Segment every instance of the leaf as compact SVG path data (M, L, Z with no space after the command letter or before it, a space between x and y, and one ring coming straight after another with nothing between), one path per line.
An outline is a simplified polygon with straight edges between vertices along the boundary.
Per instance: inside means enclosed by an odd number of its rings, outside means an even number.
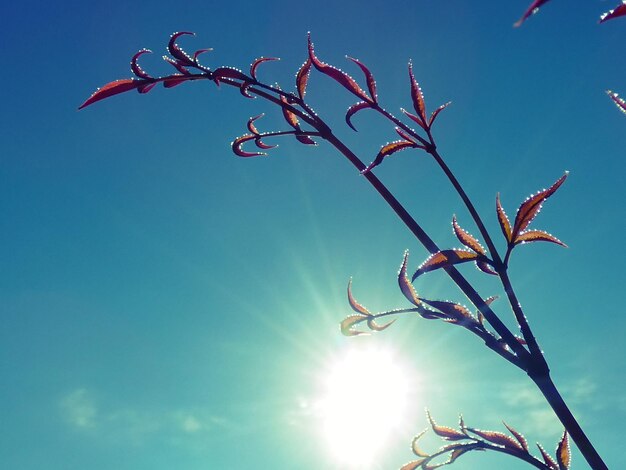
M520 244L533 242L538 241L545 241L554 243L567 248L567 245L552 235L544 231L538 230L528 230L522 232L516 237L515 244Z
M298 93L301 99L304 99L306 93L306 89L308 81L310 75L310 71L312 63L310 58L307 58L298 71L296 77L296 85Z
M415 460L407 463L403 465L400 469L401 470L417 470L426 459L422 458L422 459Z
M552 458L543 448L540 444L537 443L537 445L546 465L552 470L559 470L557 463Z
M431 115L428 122L428 127L431 128L436 118L442 110L443 110L449 106L452 102L450 101L438 107Z
M418 269L414 274L412 278L413 281L423 273L458 264L476 260L480 256L476 253L459 249L452 249L450 250L443 250L431 255Z
M446 440L450 441L454 441L464 439L468 439L468 436L461 432L449 427L437 425L433 419L429 411L427 411L427 416L432 428L433 432L440 437Z
M250 76L255 80L257 79L256 74L257 69L260 64L269 61L276 61L280 60L280 58L270 57L264 58L266 57L260 57L253 62L250 67Z
M368 326L371 330L376 331L382 331L384 330L393 324L396 320L397 319L394 319L382 325L380 325L375 322L375 318L373 316L369 318L368 317L367 324Z
M602 23L611 19L626 15L626 0L623 0L621 5L618 6L614 9L601 15L599 23Z
M356 331L353 327L357 324L367 319L367 315L350 315L343 320L340 324L340 328L343 335L348 336L356 336L360 335L367 334L366 332Z
M316 69L322 73L332 78L349 91L357 96L361 99L366 101L373 102L373 101L351 76L333 66L332 66L321 61L315 56L314 47L309 34L308 41L308 45L309 57Z
M406 141L400 140L402 141L395 141L387 144L382 147L374 160L360 173L364 174L370 171L377 166L382 162L384 158L397 152L409 148L414 148L417 146L414 142Z
M457 322L465 320L466 321L475 321L470 311L465 307L459 304L453 302L443 301L424 300L425 303L438 310L445 314L446 318L445 319L449 321Z
M285 106L282 106L281 108L285 119L289 125L297 131L301 130L299 126L299 121L296 115ZM287 105L289 104L287 99L284 95L280 95L280 99L283 104Z
M514 27L518 27L529 17L534 14L536 14L541 6L550 0L534 0L527 9L519 20L515 24L514 22Z
M620 98L618 94L607 89L607 93L609 96L614 102L620 111L621 111L626 114L626 100Z
M350 279L347 289L348 300L351 307L354 311L360 314L365 315L371 315L371 312L366 308L357 302L354 298L351 291L352 279Z
M559 466L559 470L568 470L570 466L571 460L571 452L569 444L568 434L566 429L561 439L558 444L556 453L557 461Z
M164 55L162 59L167 62L175 68L181 74L185 75L189 75L191 74L188 69L183 66L179 61L171 58L171 57Z
M163 84L165 88L172 88L181 84L190 79L190 77L187 77L181 74L174 74L163 80Z
M231 144L233 152L237 155L241 157L246 157L263 156L267 155L266 153L256 152L246 152L241 148L242 144L257 137L253 134L246 134L235 139Z
M247 123L247 127L250 132L258 136L260 134L255 125L254 122L258 119L264 116L264 113L262 113L258 115L250 118L249 119Z
M354 58L347 56L348 59L352 61L360 67L366 77L366 81L370 95L370 96L374 103L378 101L376 85L376 82L370 70L362 63L358 60Z
M296 134L295 136L298 141L306 145L317 145L317 143L307 135L305 134Z
M486 261L482 260L476 260L476 267L483 272L487 274L494 275L498 275L498 272L493 269Z
M204 49L200 49L194 52L193 59L194 63L197 64L198 64L198 59L199 55L200 55L207 52L213 51L213 48L206 48Z
M153 78L139 66L137 62L139 57L144 54L148 53L152 53L152 51L148 49L142 49L135 54L131 59L131 70L133 74L140 78L145 79L149 79Z
M130 79L121 79L108 83L94 92L78 109L80 110L93 103L112 96L135 89L148 82L144 80Z
M425 130L429 127L427 125L420 117L413 114L409 112L403 108L400 108L403 113L412 120L416 123L423 129Z
M249 77L244 74L241 70L231 67L219 67L212 72L212 77L216 83L219 83L219 80L225 78L241 80L245 82L249 82Z
M506 448L523 452L524 448L515 440L509 436L503 433L494 431L485 431L477 429L472 428L468 428L468 430L482 438L492 443Z
M427 429L426 429L422 431L412 440L412 450L414 454L420 457L426 457L426 458L430 457L430 455L424 452L419 448L417 444L420 438L426 433Z
M171 35L167 48L170 55L179 61L184 65L194 65L194 60L176 44L176 40L183 35L190 35L195 36L195 33L191 32L176 32Z
M486 255L486 251L482 246L477 239L461 228L458 224L455 216L453 216L452 223L454 232L457 237L461 243L475 252L482 255Z
M512 433L515 438L519 443L520 444L524 451L528 452L528 445L527 441L524 436L505 422L503 422L504 426Z
M406 298L412 303L417 306L421 305L421 300L415 289L413 285L409 280L407 274L407 268L409 252L410 251L406 250L404 256L400 269L398 273L398 282L400 289Z
M156 86L157 82L155 81L156 82L151 82L140 85L137 89L139 93L143 94L147 93L153 88Z
M543 202L556 192L556 191L563 183L568 176L568 172L564 172L566 173L550 187L539 192L527 198L520 206L517 212L515 221L512 232L512 236L513 242L515 242L519 234L528 227L528 226L540 211L542 207Z
M463 444L459 445L451 452L450 457L446 464L451 464L455 462L459 457L465 453L478 448L477 444L471 443L473 444Z
M252 83L248 81L246 81L241 84L239 89L241 94L245 97L248 98L255 99L256 97L250 94L248 90L252 85Z
M369 102L361 101L353 105L348 108L345 118L346 123L355 131L358 131L354 126L351 121L352 116L361 110L371 107L371 105Z
M503 233L508 242L511 243L512 239L512 231L510 222L501 204L499 194L499 192L496 196L496 207L498 220Z
M399 127L395 127L395 130L398 135L403 139L409 141L413 141L413 137L411 136L401 128ZM416 145L416 147L423 147L419 145Z
M411 96L413 103L414 108L417 114L425 125L421 127L426 126L426 108L424 99L422 91L418 83L413 74L412 62L409 62L408 68L411 85Z

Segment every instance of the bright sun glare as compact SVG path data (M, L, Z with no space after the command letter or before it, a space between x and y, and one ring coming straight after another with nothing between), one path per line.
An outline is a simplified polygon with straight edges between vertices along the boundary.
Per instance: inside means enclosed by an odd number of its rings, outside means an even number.
M378 350L361 350L355 349L349 351L330 366L323 384L323 396L321 402L322 431L334 459L346 466L360 466L371 464L394 430L398 430L407 414L407 403L409 390L407 372L402 370L390 352Z

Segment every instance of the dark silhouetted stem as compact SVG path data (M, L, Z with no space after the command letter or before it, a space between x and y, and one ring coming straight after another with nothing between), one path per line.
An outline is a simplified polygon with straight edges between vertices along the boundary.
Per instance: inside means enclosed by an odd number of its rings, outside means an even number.
M608 470L607 466L591 443L575 418L561 396L548 374L544 374L536 376L528 374L540 390L563 425L590 466L594 470Z

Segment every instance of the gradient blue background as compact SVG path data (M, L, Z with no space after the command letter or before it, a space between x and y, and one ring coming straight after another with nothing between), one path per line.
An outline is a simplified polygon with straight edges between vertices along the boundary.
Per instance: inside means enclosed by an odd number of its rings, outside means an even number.
M562 429L527 379L462 330L445 324L404 317L382 334L356 339L341 338L336 325L349 311L345 297L346 280L353 275L355 296L372 310L406 305L394 280L404 249L410 248L414 267L427 255L358 173L328 145L307 149L284 139L268 159L235 159L228 144L244 131L247 117L267 111L259 126L264 131L284 127L280 114L259 101L244 100L235 90L202 82L115 97L77 113L76 108L99 85L129 75L128 58L143 46L155 50L141 65L157 74L169 71L158 59L172 31L196 31L197 37L180 40L188 48L214 47L206 63L244 67L261 55L282 57L281 62L262 65L259 76L288 88L306 55L306 31L312 31L319 56L360 76L343 54L360 58L376 73L381 101L392 111L411 105L405 64L411 57L430 108L452 99L453 105L440 116L435 133L440 148L502 245L493 207L498 190L510 216L525 196L552 183L567 169L571 177L533 223L566 241L570 249L538 244L518 248L510 271L526 312L552 367L555 380L610 468L626 468L622 447L626 420L623 257L626 120L603 92L610 87L626 96L625 19L598 25L597 18L617 1L551 2L519 29L510 27L530 1L252 2L157 2L10 2L0 7L3 66L0 91L0 424L0 467L9 470L322 469L345 468L332 460L321 438L315 408L324 368L354 344L391 348L414 378L409 423L368 469L394 469L411 459L410 438L427 425L422 411L427 405L440 423L453 425L460 411L471 426L500 430L502 418L552 451ZM477 232L432 162L419 153L400 152L376 171L441 246L457 246L449 226L453 212L470 232ZM322 75L311 76L310 100L366 162L372 159L380 145L395 138L392 128L364 112L355 118L359 134L344 129L342 112L354 99ZM453 468L527 468L503 456L480 454L463 456ZM426 296L464 300L444 276L434 272L416 285ZM498 293L496 282L465 266L485 296ZM493 305L509 325L511 316L503 301ZM587 468L576 451L572 468Z

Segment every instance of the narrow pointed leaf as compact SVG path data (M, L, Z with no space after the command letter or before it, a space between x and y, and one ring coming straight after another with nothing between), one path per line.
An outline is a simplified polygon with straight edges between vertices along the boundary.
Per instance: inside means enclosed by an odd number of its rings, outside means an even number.
M139 86L137 89L138 92L142 94L148 93L148 92L156 86L157 82L156 81L154 82L149 82Z
M569 470L571 461L571 453L567 431L564 431L563 437L561 439L558 444L556 453L557 461L559 466L559 470Z
M232 149L235 154L241 157L246 157L263 156L267 155L265 153L255 152L249 152L245 151L241 148L242 144L257 137L253 134L246 134L235 139L232 143Z
M241 70L231 67L219 67L212 72L212 77L217 83L220 80L225 78L241 80L245 82L249 82L249 77L244 74Z
M181 84L190 79L190 78L185 76L181 74L174 74L164 80L163 81L163 86L166 88L172 88Z
M362 173L366 173L370 171L377 166L382 162L384 158L397 152L409 148L415 148L416 146L415 142L403 141L394 141L383 146L375 158L370 165L363 170Z
M361 322L366 320L368 316L362 315L350 315L343 320L340 324L340 328L343 335L348 336L353 336L362 335L367 333L355 330L354 326Z
M204 53L209 52L213 50L213 48L203 48L205 49L200 49L194 52L193 59L194 63L198 64L198 56Z
M346 123L355 131L357 130L351 121L352 116L362 109L370 108L371 106L370 102L361 101L349 107L346 114L345 119Z
M623 0L622 4L618 6L614 9L601 15L599 23L602 23L611 19L626 15L626 0Z
M412 63L410 62L408 67L411 84L411 96L413 103L414 108L417 114L425 125L426 122L426 108L424 99L422 91L414 75L413 70Z
M613 102L615 103L619 110L626 114L626 100L620 98L618 94L610 90L607 90L607 93Z
M441 268L476 260L479 256L478 254L469 251L457 249L450 250L443 250L432 255L423 263L413 275L412 280L414 280L421 274Z
M435 120L441 111L448 107L452 102L450 101L438 107L431 115L428 122L428 127L432 127L433 124Z
M309 136L305 134L296 134L296 138L299 142L304 144L307 145L317 145L317 142L316 142Z
M258 136L260 134L256 127L256 125L254 124L256 120L264 116L264 113L262 113L258 115L250 118L247 123L247 127L250 132Z
M501 204L499 194L499 192L496 196L496 207L498 220L502 231L505 237L510 244L512 241L512 231L510 222Z
M94 92L78 109L81 109L91 104L106 98L135 89L148 82L143 80L131 79L121 79L108 83Z
M519 20L515 24L514 22L514 27L518 27L528 18L532 15L537 13L540 7L544 4L550 0L534 0L527 9Z
M528 452L528 444L526 438L520 433L505 422L503 422L504 426L508 429L518 442L524 451Z
M176 32L171 35L170 40L168 44L168 51L172 56L183 64L188 65L194 65L194 60L184 51L176 44L176 40L183 35L190 35L195 36L195 33L191 32Z
M426 459L422 458L422 459L415 460L407 463L403 465L400 469L401 470L417 470L422 464Z
M352 279L350 279L347 289L348 300L351 307L354 311L360 314L365 315L371 315L371 312L365 307L356 301L352 294L351 288L352 284Z
M398 282L400 289L406 298L412 303L417 306L421 305L421 300L415 289L413 285L409 280L407 274L407 268L409 252L406 250L404 256L403 261L399 270L398 275Z
M544 231L538 230L528 230L522 232L517 236L515 240L515 244L520 244L538 241L544 241L554 243L567 248L567 245L552 235Z
M468 452L477 448L477 444L460 444L462 445L457 445L455 449L451 452L450 457L446 464L451 464L455 462L460 456Z
M538 447L544 461L547 466L552 470L559 470L559 468L557 464L551 456L545 451L541 445L537 443L537 447Z
M299 95L302 100L305 96L312 63L310 58L307 58L298 71L296 77L296 87Z
M308 44L309 57L316 69L322 73L332 78L349 91L358 97L363 100L372 102L372 100L362 88L357 83L352 77L335 67L321 61L316 57L313 44L309 35Z
M411 136L401 128L399 127L395 127L395 130L398 135L403 139L407 141L413 141L413 137ZM421 147L420 145L416 145L417 147Z
M485 431L477 429L472 428L468 428L468 430L482 438L494 444L502 446L512 450L515 450L523 452L524 448L516 440L509 436L503 433L494 431Z
M427 130L428 126L425 121L420 118L420 117L413 114L409 112L403 108L401 108L401 112L402 112L408 117L420 126L422 129Z
M285 106L283 106L282 109L283 115L288 124L293 128L298 131L300 130L299 121L296 115ZM280 94L280 99L283 104L288 105L288 101L286 97Z
M419 457L423 457L427 458L431 456L427 453L421 450L418 444L419 439L426 433L427 429L426 429L422 431L419 434L413 438L411 447L414 454Z
M368 326L371 330L376 331L382 331L384 330L393 324L396 320L397 319L394 319L382 325L377 324L373 316L369 318L368 317L367 324Z
M427 416L432 428L433 432L440 437L446 440L451 441L459 440L464 439L468 439L468 436L461 432L453 428L437 425L430 414L427 410Z
M260 57L253 62L250 67L250 75L253 79L257 80L256 73L259 65L262 63L269 61L276 61L280 60L279 58L271 57Z
M456 216L453 216L452 223L454 232L457 237L462 244L479 254L486 255L486 251L485 250L476 238L460 227L456 220Z
M469 321L467 320L475 321L470 311L465 307L459 304L452 302L444 301L440 301L427 300L423 301L427 303L432 307L440 311L445 314L447 320L455 322L464 321L462 320Z
M249 89L252 85L252 83L248 81L244 81L241 85L239 89L241 94L245 97L248 98L254 99L257 98L249 93Z
M358 60L351 57L346 57L352 61L360 67L366 77L366 81L370 95L370 96L375 103L378 101L377 95L376 82L370 70L362 63Z
M161 57L163 58L162 59L174 67L181 74L185 75L189 75L191 74L189 70L179 61L171 58L171 57L165 55Z
M512 237L514 241L520 233L528 227L528 226L540 211L542 207L543 202L556 192L556 191L563 183L568 176L568 172L564 172L566 173L550 187L539 192L527 198L520 206L517 212L515 221L512 232Z
M483 260L479 259L477 260L476 261L476 267L481 271L487 274L492 275L498 275L497 271L494 270L489 263Z
M142 55L148 53L152 53L152 51L148 49L142 49L135 54L131 59L131 70L133 74L140 78L145 79L149 79L153 78L138 65L138 58Z
M274 145L266 144L263 142L259 136L257 136L254 141L256 146L261 149L267 150L268 149L276 148L279 145Z

